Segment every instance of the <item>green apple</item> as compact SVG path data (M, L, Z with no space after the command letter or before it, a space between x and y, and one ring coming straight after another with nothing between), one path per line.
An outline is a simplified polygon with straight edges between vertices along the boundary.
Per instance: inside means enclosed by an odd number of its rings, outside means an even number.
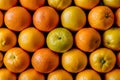
M116 28L118 27L114 28L111 28L105 31L103 35L103 38L104 46L109 48L113 50L117 50L116 51L120 50L120 28Z
M89 59L91 67L98 72L103 73L105 73L111 71L114 67L116 63L116 58L115 54L111 49L105 48L100 48L96 50L91 53Z
M120 0L103 0L104 5L108 6L112 8L119 8L120 6Z
M64 28L55 28L55 29L48 33L46 40L46 41L48 48L56 52L62 53L67 51L72 47L73 43L73 38L72 33L68 30Z

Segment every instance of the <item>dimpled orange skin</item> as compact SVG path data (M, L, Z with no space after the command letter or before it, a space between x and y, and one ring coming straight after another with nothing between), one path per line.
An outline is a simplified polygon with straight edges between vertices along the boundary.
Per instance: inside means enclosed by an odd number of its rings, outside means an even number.
M56 27L57 27L59 20L59 16L57 12L56 12L54 8L47 6L43 6L45 7L41 7L37 9L33 15L33 23L35 27L41 31L48 32L52 30Z
M45 0L20 0L21 5L29 10L33 11L37 10L37 9L45 4Z
M21 31L26 28L29 27L30 23L31 25L31 16L29 12L24 8L19 6L15 6L17 7L13 7L11 8L5 13L4 20L6 27L7 27L12 30L15 31L19 32L20 31Z

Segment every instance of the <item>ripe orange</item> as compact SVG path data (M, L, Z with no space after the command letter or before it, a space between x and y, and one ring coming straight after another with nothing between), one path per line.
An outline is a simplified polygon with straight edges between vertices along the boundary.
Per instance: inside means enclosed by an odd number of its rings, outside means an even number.
M15 33L10 30L6 28L0 28L0 51L3 51L4 52L11 48L15 46L17 42L17 38L15 34Z
M3 63L3 55L0 51L0 69L2 67Z
M29 12L24 8L19 6L15 6L17 7L13 7L8 10L5 14L4 19L5 25L10 29L14 31L21 31L26 28L30 26L29 25L31 24L31 16Z
M105 80L120 80L120 69L115 69L117 68L114 69L111 71L105 74Z
M91 65L92 69L96 70L97 72L104 73L111 71L114 67L116 63L116 58L115 54L111 49L105 48L100 48L96 50L91 53L89 57L90 67Z
M11 72L7 69L5 68L1 68L0 71L0 80L17 80L17 78L16 74L15 74Z
M42 48L38 50L33 54L31 61L32 63L32 65L36 71L43 73L49 73L56 69L59 63L59 58L58 54L57 54L53 52L48 48Z
M91 10L90 11L88 15L88 21L91 27L95 28L99 30L106 30L111 27L112 27L112 26L114 22L114 14L110 8L106 6L97 6L95 7Z
M12 7L16 6L18 1L19 0L0 0L0 9L3 10L7 10L11 8Z
M57 12L56 12L54 8L47 6L43 6L45 7L42 7L36 10L34 14L33 15L33 23L37 29L39 29L41 31L48 32L52 30L56 27L57 27L59 20L59 16Z
M20 4L24 7L32 11L34 11L45 4L45 0L20 0Z
M78 48L86 52L91 52L98 48L100 46L101 42L101 37L99 32L92 28L84 28L80 29L76 34L75 37L75 43Z
M12 72L17 73L19 73L23 71L29 66L30 62L30 58L29 53L28 55L25 51L18 47L15 47L10 49L5 53L3 61L6 68Z
M56 70L48 74L47 80L73 80L73 79L72 75L63 69L60 69Z
M101 0L74 0L75 4L76 5L84 9L90 10L91 9L95 7L100 1Z
M83 71L78 73L75 80L102 80L100 74L99 74L93 70L91 69L87 69Z
M43 47L43 46L45 42L45 38L42 32L38 31L37 29L33 27L28 27L30 28L27 28L20 32L18 39L19 46L25 50L31 52L33 52L42 47Z
M79 50L80 49L74 48L62 54L62 59L61 57L62 63L63 68L69 72L73 73L77 73L85 69L87 65L87 58L86 54Z
M115 23L118 24L116 25L120 27L120 8L118 8L115 13Z
M20 74L18 77L18 80L45 80L45 76L42 74L36 71L32 68L31 68L29 69L28 69L21 73Z
M4 19L2 11L0 11L0 28L3 24L3 17Z

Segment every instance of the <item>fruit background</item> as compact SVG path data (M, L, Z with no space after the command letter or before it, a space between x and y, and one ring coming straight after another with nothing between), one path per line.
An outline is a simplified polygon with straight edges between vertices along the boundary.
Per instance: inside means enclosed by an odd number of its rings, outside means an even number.
M120 4L120 0L113 0L110 5L108 0L92 0L89 2L91 0L0 0L0 80L120 80L120 51L120 32L119 28L120 24L120 9L119 11ZM68 39L68 45L65 45L65 47L61 47L62 42L64 45L64 40L60 43L55 44L56 47L51 47L55 45L48 45L50 43L52 44L56 41L48 41L53 39L47 39L49 33L58 28L62 28L68 31L63 33L61 29L57 32L60 32L67 37L66 40ZM80 36L83 36L83 41L80 42ZM70 33L72 36L70 39L70 35L65 35ZM111 46L106 44L108 43L110 44L111 41ZM95 57L95 55L98 56L99 57ZM112 31L107 32L108 30ZM98 7L98 9L94 8ZM116 30L115 32L112 30ZM52 32L55 34L56 32ZM58 39L62 39L61 37ZM81 3L78 2L81 1ZM82 2L82 7L81 5ZM102 7L99 6L104 6Z

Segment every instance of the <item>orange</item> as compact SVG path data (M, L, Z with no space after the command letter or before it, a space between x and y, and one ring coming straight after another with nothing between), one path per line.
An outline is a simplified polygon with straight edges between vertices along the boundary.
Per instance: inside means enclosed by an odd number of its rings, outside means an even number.
M2 67L3 63L3 55L0 51L0 69Z
M111 71L114 67L116 63L116 58L115 54L111 49L105 48L100 48L96 50L91 53L89 57L90 67L91 65L92 69L96 70L97 72L104 73Z
M73 80L73 79L72 75L63 69L58 69L48 74L47 80Z
M29 25L31 24L31 16L29 12L24 8L19 6L15 6L17 7L13 7L8 10L5 14L4 19L5 25L10 29L14 31L21 31L26 28L30 26Z
M20 3L21 5L29 10L34 11L45 4L45 0L20 0Z
M115 22L119 28L120 26L120 8L118 8L115 12Z
M29 66L30 62L30 58L29 54L25 52L25 51L18 47L15 47L10 49L5 53L3 61L6 68L12 72L17 73L19 73L23 71Z
M10 30L6 28L0 28L0 51L3 51L4 52L11 48L15 46L17 42L17 38L15 33Z
M20 74L18 77L18 80L45 80L45 76L42 74L36 71L32 68L31 68L29 69L28 69L21 73Z
M117 57L117 66L120 67L120 52L116 55Z
M120 80L120 69L115 69L117 68L114 69L111 71L105 74L105 80Z
M101 0L74 0L75 4L76 5L84 9L90 10L91 9L95 7L100 1Z
M76 76L76 79L74 80L102 80L100 74L98 74L98 73L91 69L87 69L83 71L78 73Z
M43 6L45 7L41 7L37 9L33 15L33 23L37 29L39 29L41 31L48 32L52 30L56 27L57 27L59 20L59 16L57 12L56 12L54 8L47 6Z
M114 22L114 14L110 8L106 6L97 6L95 7L91 10L90 11L88 14L88 21L91 27L92 27L99 30L106 30L110 28L110 26L111 28Z
M98 48L100 46L101 42L101 37L99 32L93 28L83 28L81 29L76 33L75 38L75 43L78 48L86 52L91 52Z
M16 6L18 1L19 0L0 0L0 9L3 10L7 10L11 8L12 7Z
M0 11L0 28L3 24L3 17L4 19L2 11Z
M59 58L58 54L55 53L48 48L42 48L38 50L32 55L31 63L32 61L32 65L36 71L43 73L49 73L56 69L59 63Z
M1 68L0 71L0 80L17 80L17 78L16 74L15 74L11 72L7 69L5 68Z
M43 47L43 46L45 42L45 38L43 33L39 31L35 28L34 27L30 27L28 28L27 28L20 32L18 39L19 46L25 50L31 52L33 52L42 47Z
M62 63L63 68L69 72L73 73L77 73L85 69L87 65L87 58L86 54L79 50L80 49L74 48L62 54L62 59L61 57Z

